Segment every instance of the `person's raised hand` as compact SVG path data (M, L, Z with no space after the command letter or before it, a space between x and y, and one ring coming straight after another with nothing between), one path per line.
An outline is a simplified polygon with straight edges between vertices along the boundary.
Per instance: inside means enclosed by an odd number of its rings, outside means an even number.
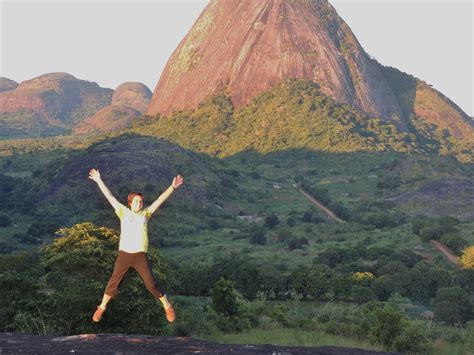
M172 184L173 188L176 189L183 184L183 177L180 175L176 175L178 176L174 177Z
M100 172L94 168L89 171L89 178L97 182L101 179Z

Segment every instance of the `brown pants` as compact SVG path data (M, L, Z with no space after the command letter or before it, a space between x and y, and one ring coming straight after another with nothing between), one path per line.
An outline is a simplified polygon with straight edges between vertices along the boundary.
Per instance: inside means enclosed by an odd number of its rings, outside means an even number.
M130 267L134 268L139 274L143 280L147 289L157 300L164 295L164 291L153 275L151 266L148 258L146 252L130 253L120 250L116 260L114 270L105 290L105 294L113 298L117 293L124 276Z

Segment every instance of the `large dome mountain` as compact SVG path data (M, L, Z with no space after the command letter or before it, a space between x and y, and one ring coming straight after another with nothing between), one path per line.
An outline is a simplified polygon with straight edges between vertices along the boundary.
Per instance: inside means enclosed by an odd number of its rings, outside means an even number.
M304 79L318 83L322 92L338 101L380 117L386 122L394 123L400 130L407 131L407 125L397 99L375 62L371 60L346 24L327 0L260 0L226 1L212 0L170 58L155 89L147 114L152 115L159 113L165 115L175 111L195 108L207 98L223 92L230 96L235 107L240 108L248 104L255 96L269 90L283 80L294 78Z

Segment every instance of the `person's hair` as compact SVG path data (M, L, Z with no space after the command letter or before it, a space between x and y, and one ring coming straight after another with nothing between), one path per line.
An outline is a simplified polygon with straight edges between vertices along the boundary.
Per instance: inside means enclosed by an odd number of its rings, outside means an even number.
M128 206L130 207L134 197L136 196L140 196L142 199L142 201L144 201L144 197L142 193L140 192L132 192L128 195L127 202Z

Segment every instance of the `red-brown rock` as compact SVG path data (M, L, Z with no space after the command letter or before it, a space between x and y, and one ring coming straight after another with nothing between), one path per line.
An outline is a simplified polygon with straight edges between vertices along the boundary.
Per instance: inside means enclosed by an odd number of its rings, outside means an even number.
M253 97L270 89L283 79L300 78L318 82L323 92L341 102L348 103L364 111L379 115L387 121L393 122L400 128L406 131L406 124L397 99L377 67L369 58L347 25L326 0L212 0L170 58L155 89L147 114L151 115L159 113L165 115L178 110L191 109L207 98L221 92L229 93L236 108L247 105Z
M83 121L73 129L73 134L86 134L102 132L109 132L122 129L129 125L135 119L141 116L149 105L152 94L149 88L142 83L134 82L126 82L118 86L114 92L111 105L107 106Z

